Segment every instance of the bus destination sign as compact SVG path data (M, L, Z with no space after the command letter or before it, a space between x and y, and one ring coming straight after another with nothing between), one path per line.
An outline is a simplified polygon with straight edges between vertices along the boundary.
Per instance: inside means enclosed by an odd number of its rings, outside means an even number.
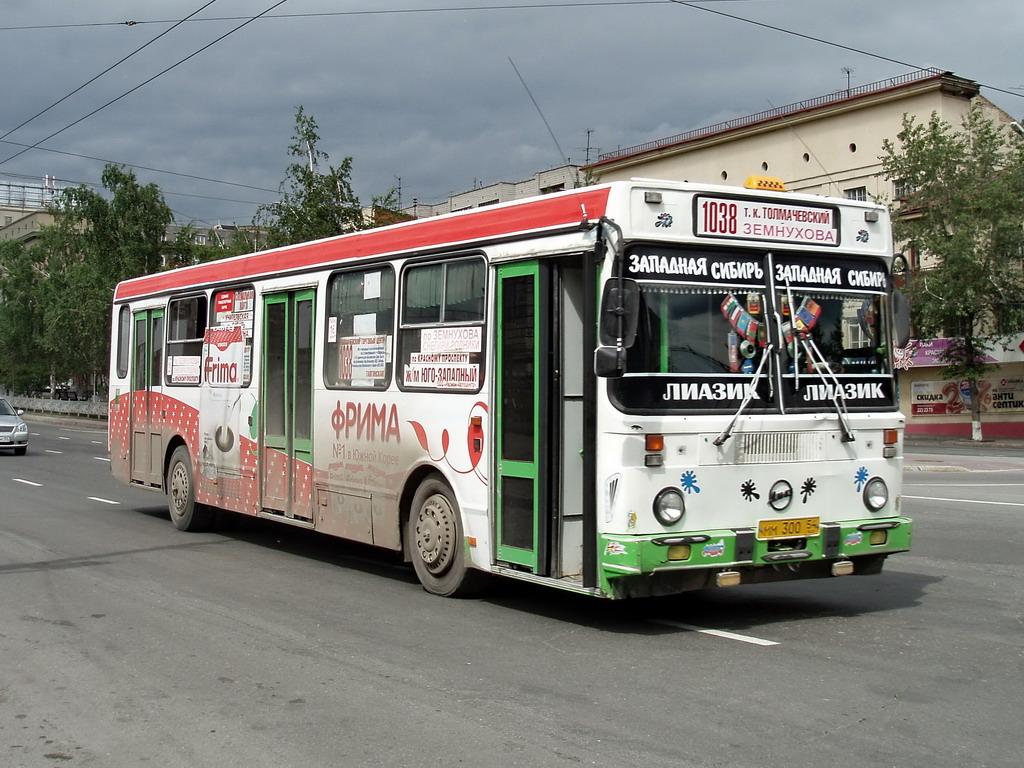
M839 245L839 212L832 207L785 204L772 201L756 201L744 199L698 195L695 199L694 232L697 237L742 239L835 247Z

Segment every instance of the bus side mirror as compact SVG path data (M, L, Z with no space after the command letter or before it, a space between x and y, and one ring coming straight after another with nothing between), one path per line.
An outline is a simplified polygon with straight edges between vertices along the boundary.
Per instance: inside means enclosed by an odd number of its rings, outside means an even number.
M595 375L600 378L619 378L625 374L625 350L612 346L601 346L595 349L594 360L594 367Z
M911 333L910 312L910 304L908 298L898 289L893 292L893 334L895 347L902 348L906 346L909 342Z
M635 280L613 278L605 284L601 305L600 328L601 343L605 345L617 345L620 331L622 348L628 349L633 345L636 336L639 312L639 287ZM621 317L621 326L618 322Z

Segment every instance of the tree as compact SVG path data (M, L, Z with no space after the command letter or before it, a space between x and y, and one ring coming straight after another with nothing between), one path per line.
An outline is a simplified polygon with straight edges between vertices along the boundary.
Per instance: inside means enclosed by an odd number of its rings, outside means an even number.
M49 374L48 362L40 355L44 280L29 250L21 242L0 242L0 384L14 392L34 391L43 387Z
M287 168L285 180L280 185L281 201L260 206L254 220L255 225L265 228L268 247L276 247L334 236L368 228L363 212L363 206L351 187L352 157L345 157L338 166L328 165L329 155L318 148L320 138L315 117L306 113L300 104L295 113L295 130L287 153L296 160ZM376 208L392 210L396 207L393 190L371 203ZM328 166L326 172L319 171L321 164Z
M111 312L114 287L120 280L158 271L164 267L164 234L173 217L156 184L140 185L131 171L109 164L101 175L108 197L83 186L64 190L54 209L55 223L42 231L40 241L32 250L38 272L45 275L40 333L40 348L48 358L51 371L57 377L102 375L108 367Z
M934 113L926 124L906 115L896 143L885 140L881 159L886 177L906 189L906 196L893 218L894 237L917 252L932 257L937 266L914 271L908 278L907 290L917 334L925 337L946 336L951 340L945 354L944 378L967 380L971 389L972 439L982 439L981 414L978 380L993 367L983 362L984 354L1024 327L1024 142L989 118L978 104L973 104L958 131Z

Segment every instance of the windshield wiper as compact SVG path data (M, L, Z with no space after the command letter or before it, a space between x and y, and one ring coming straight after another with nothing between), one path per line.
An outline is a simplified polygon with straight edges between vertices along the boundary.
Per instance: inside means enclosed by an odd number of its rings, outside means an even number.
M713 442L715 446L721 446L731 437L731 433L738 419L755 394L765 365L772 357L774 346L769 343L748 387L745 396L736 412L725 429L717 436ZM771 367L769 363L769 399L774 396L773 380L771 376Z
M799 348L802 343L811 362L811 366L821 379L825 386L826 393L831 389L831 399L836 411L842 434L842 442L854 442L855 437L846 420L849 414L845 402L845 394L838 379L810 335L811 328L802 331L797 328L796 319L797 310L793 300L788 276L784 279L790 309L793 337L799 342L793 346L794 370L794 389L799 392ZM823 372L822 367L834 381L831 385Z
M855 437L846 420L849 416L845 401L845 396L842 386L826 360L812 339L805 332L800 332L797 337L803 345L814 370L822 380L826 389L826 393L831 389L831 399L836 411L840 427L843 433L842 442L855 442ZM826 371L831 378L833 383L829 383L822 368Z

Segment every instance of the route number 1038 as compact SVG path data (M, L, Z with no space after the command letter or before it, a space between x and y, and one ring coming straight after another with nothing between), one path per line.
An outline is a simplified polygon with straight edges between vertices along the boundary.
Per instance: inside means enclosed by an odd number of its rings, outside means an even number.
M737 203L711 200L702 200L701 204L702 214L702 231L708 234L733 235L737 234L737 224L738 208Z

